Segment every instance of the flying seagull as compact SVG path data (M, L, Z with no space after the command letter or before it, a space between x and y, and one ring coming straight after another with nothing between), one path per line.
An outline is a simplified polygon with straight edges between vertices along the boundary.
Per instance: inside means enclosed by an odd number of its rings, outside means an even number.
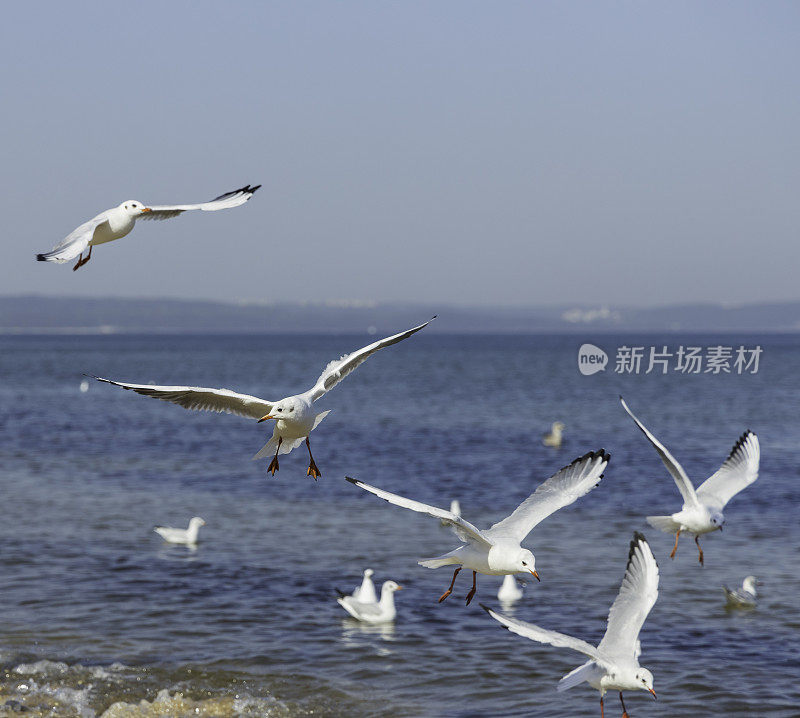
M741 435L720 469L695 490L685 471L669 452L633 414L621 396L621 404L653 446L676 483L684 502L681 510L668 516L648 516L647 520L650 525L666 533L675 534L675 543L669 558L674 558L681 532L693 533L699 552L699 564L704 565L703 551L699 543L699 535L722 529L725 519L722 511L732 497L754 482L758 478L760 448L757 436L749 430Z
M49 252L37 254L37 261L64 263L78 257L78 261L73 267L73 272L90 261L93 246L123 238L132 231L137 219L163 220L175 217L186 211L192 210L213 211L231 208L244 204L261 185L252 187L247 186L221 195L207 202L196 204L153 206L146 206L137 200L127 200L116 207L105 211L75 229ZM84 259L83 254L88 248L88 254Z
M626 571L618 595L609 611L605 635L597 647L579 639L499 614L482 604L488 614L512 632L535 641L573 650L587 655L591 659L562 678L556 689L560 691L567 690L585 681L600 692L601 716L604 716L603 697L607 691L619 691L624 718L628 717L622 694L623 690L646 690L656 697L653 687L653 674L647 669L640 667L638 660L641 650L638 635L645 620L658 598L659 568L644 536L636 531L630 545Z
M275 420L272 437L253 458L257 459L274 454L267 470L274 475L279 470L278 455L289 453L305 440L310 460L307 475L316 479L321 476L311 453L309 435L331 410L316 412L312 404L323 396L377 351L402 341L427 326L434 318L408 330L380 340L331 362L325 368L315 384L308 391L276 401L268 400L224 389L183 386L161 386L120 382L94 376L99 381L112 384L137 393L177 404L187 409L228 413L254 419L262 422L271 419Z
M438 518L450 526L464 545L442 556L418 561L420 565L431 568L457 564L449 589L438 599L441 604L451 593L458 574L464 567L473 571L473 585L465 600L468 606L475 594L477 574L500 575L529 572L539 580L533 552L520 546L521 542L535 526L557 510L571 504L597 486L610 457L603 449L596 452L590 452L577 459L540 485L511 515L483 531L451 511L435 507L385 491L347 476L347 481L393 504Z

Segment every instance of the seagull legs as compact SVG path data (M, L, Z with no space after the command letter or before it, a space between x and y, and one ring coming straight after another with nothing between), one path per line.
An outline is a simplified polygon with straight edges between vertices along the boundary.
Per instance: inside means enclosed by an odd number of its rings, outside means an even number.
M622 692L620 690L619 695L623 710L623 713L622 718L629 718L629 716L626 710L623 698Z
M600 699L601 713L601 718L604 718L604 704L603 697L602 694Z
M700 546L699 541L699 537L697 534L695 537L695 541L699 551L699 559L698 559L701 566L704 566L703 550Z
M321 473L315 463L313 457L311 453L310 446L309 437L306 437L305 441L308 451L310 459L310 463L307 472L307 476L312 476L316 480L321 477Z
M89 253L84 261L82 253L77 262L73 267L73 271L75 271L87 263L88 263L91 258L92 246L89 247Z
M454 572L452 580L450 585L446 592L439 598L439 603L443 602L452 592L452 591L456 578L462 567L460 565Z
M671 559L674 559L677 549L678 545L678 541L680 534L680 530L679 528L676 534L675 543L675 544L671 553L670 556Z
M280 447L282 443L282 437L279 437L275 455L266 470L274 476L275 472L279 470L278 454Z
M466 605L469 605L476 592L476 581L477 575L476 571L473 571L473 585L466 598Z

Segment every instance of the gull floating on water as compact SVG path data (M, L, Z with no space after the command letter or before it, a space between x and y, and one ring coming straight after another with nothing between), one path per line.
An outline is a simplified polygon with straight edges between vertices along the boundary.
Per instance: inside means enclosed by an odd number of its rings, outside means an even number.
M435 507L385 491L347 476L347 481L393 504L447 521L464 545L442 556L418 561L420 565L431 568L457 564L449 589L438 599L441 603L451 594L456 578L463 567L473 571L473 585L466 598L467 606L475 595L477 574L492 575L514 574L519 572L528 573L539 579L533 553L519 544L537 524L559 509L571 504L597 486L610 457L601 449L578 458L540 485L511 515L483 531L464 519L447 510Z
M460 503L457 499L451 500L450 509L450 513L456 516L461 516L461 510ZM441 525L446 527L450 525L449 521L442 519L440 521Z
M156 526L153 530L158 533L166 542L191 546L198 544L197 543L199 528L205 525L205 521L199 517L192 517L189 523L188 529L184 529Z
M275 421L272 437L253 458L257 459L274 454L267 470L273 474L279 470L278 455L289 453L305 441L310 459L307 475L317 479L321 474L314 461L310 448L309 435L331 410L316 413L312 404L323 396L377 351L402 341L427 326L434 318L408 330L380 340L331 362L325 368L315 384L306 392L274 401L237 393L228 389L185 386L163 386L120 382L94 376L95 379L147 396L177 404L187 409L233 414L262 421L271 419Z
M356 601L363 603L377 603L378 599L375 590L374 584L371 577L374 573L372 569L368 568L364 570L361 584L355 589L351 595Z
M618 595L609 611L605 635L597 647L582 640L522 621L501 615L481 604L488 614L512 632L535 641L573 650L587 655L591 659L562 678L556 688L561 692L586 681L601 693L601 716L604 716L603 697L607 691L619 691L624 718L628 716L621 691L641 689L649 692L655 697L652 673L638 664L641 649L638 635L645 620L658 598L659 568L644 536L636 531L630 546L627 567Z
M518 584L514 575L510 574L506 574L497 594L497 598L502 602L510 603L518 600L523 597L523 593L522 589Z
M723 589L725 593L728 607L737 608L750 608L755 607L757 596L756 586L762 584L753 575L745 577L741 587L733 590L723 585Z
M551 431L543 436L543 444L546 446L550 446L556 448L560 448L562 443L562 432L566 425L561 422L556 420L551 426Z
M722 529L725 519L722 511L732 497L754 482L758 477L760 454L760 448L757 436L749 430L741 435L720 469L695 490L685 471L669 452L633 414L621 396L622 406L654 447L678 487L684 502L681 510L668 516L648 516L647 520L650 525L666 533L675 534L675 543L669 558L674 558L681 532L693 533L699 552L699 563L704 566L703 552L699 542L699 535Z
M92 219L80 225L49 252L37 254L37 261L63 263L78 257L78 262L73 266L73 271L88 263L94 246L122 238L132 231L137 219L163 220L175 217L186 211L194 210L213 211L231 208L244 204L261 185L253 187L247 186L221 195L207 202L196 204L153 206L146 206L137 200L127 200L116 207L102 212ZM88 255L83 259L83 253L88 249Z
M364 602L351 596L340 596L336 601L354 618L363 622L373 624L390 622L396 618L396 610L394 600L394 593L403 588L395 582L390 580L383 583L381 591L381 596L379 602Z

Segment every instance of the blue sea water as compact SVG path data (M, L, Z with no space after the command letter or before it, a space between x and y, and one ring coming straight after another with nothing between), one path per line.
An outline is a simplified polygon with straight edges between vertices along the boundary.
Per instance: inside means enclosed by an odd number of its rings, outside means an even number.
M603 447L613 456L599 488L536 527L524 544L534 550L542 583L528 583L514 616L596 642L621 580L633 530L644 531L662 569L659 599L643 629L641 662L654 673L658 702L645 693L625 696L630 716L800 716L800 521L800 338L793 336L453 336L424 332L373 357L319 403L333 410L312 436L312 449L323 476L317 483L307 478L304 446L284 458L274 479L252 457L271 429L238 417L196 413L94 382L81 393L82 372L128 381L226 387L272 399L308 388L328 361L369 341L365 336L164 336L0 337L0 618L0 716L25 708L28 715L521 716L598 716L598 694L586 685L557 694L557 680L584 660L577 653L540 645L504 631L477 606L478 600L496 607L499 579L479 575L477 601L463 605L471 579L462 573L451 598L437 603L452 573L419 567L416 559L446 552L458 541L434 520L387 504L342 480L345 474L441 507L459 498L465 517L483 527L506 515L547 477L584 452ZM681 497L658 457L618 404L619 393L698 483L716 470L742 431L752 428L762 443L760 479L728 505L725 531L702 538L707 565L700 567L692 539L682 538L676 560L668 559L673 539L645 525L644 515L678 511ZM764 349L757 374L615 374L613 352L621 345L760 345ZM397 621L387 628L364 627L349 619L335 601L335 588L352 590L366 566L400 583ZM738 584L749 573L764 581L759 606L748 612L726 611L721 584ZM166 546L152 530L153 524L185 525L193 514L205 517L198 550ZM583 377L576 367L577 346L591 340L613 356L605 372ZM541 445L541 436L557 418L566 424L564 445L559 451ZM621 714L616 696L608 695L605 715Z

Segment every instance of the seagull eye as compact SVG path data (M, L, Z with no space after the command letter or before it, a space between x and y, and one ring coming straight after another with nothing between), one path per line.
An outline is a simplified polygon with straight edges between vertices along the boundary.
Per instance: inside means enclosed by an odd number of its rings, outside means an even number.
M522 561L522 565L525 566L528 564L524 561Z
M279 407L278 412L282 412L283 410L284 409L280 408Z

